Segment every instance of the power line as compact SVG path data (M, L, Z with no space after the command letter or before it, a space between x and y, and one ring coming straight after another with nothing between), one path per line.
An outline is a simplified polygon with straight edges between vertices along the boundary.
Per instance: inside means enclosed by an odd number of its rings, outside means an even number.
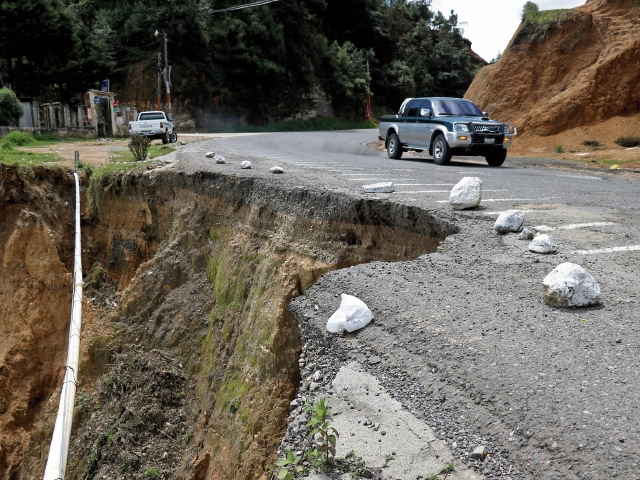
M239 6L230 7L223 9L214 10L210 13L216 13L230 11L238 10L252 7L264 5L275 2L280 0L261 0L259 1L247 4L237 5Z

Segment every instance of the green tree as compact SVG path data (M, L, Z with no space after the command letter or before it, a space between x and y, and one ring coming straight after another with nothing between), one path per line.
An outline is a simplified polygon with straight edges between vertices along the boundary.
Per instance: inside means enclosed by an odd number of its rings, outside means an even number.
M14 124L17 125L19 119L22 115L24 111L21 103L14 92L6 87L0 89L0 126L6 126Z
M535 3L531 1L528 1L524 4L521 15L521 19L525 24L530 23L534 20L539 13L539 6Z

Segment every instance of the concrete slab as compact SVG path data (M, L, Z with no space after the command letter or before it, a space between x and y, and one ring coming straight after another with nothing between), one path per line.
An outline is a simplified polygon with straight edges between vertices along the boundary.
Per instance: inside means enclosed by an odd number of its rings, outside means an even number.
M405 480L418 478L422 479L442 471L448 463L453 463L456 470L446 478L453 480L479 480L485 478L470 470L454 458L447 444L436 438L435 434L427 424L403 408L401 404L390 396L373 376L363 371L357 362L352 362L345 366L341 367L333 382L334 395L328 398L328 404L332 414L331 424L340 434L337 443L337 456L343 457L353 450L357 456L362 457L368 467L383 468L384 478Z

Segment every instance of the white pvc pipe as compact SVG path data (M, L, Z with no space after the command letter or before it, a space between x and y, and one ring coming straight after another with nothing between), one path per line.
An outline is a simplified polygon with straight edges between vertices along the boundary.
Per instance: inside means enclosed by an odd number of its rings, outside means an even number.
M82 273L81 250L80 213L80 192L78 175L74 171L76 199L75 222L75 242L72 302L66 370L63 383L59 407L44 475L44 480L64 480L66 468L75 400L76 386L78 378L79 354L82 305Z

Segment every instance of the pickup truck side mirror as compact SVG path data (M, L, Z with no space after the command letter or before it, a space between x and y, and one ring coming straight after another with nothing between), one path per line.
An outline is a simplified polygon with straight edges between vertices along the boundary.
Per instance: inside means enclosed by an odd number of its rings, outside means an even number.
M422 108L420 111L420 116L425 117L431 117L431 110L429 109Z
M482 113L483 118L488 118L488 112L484 111Z

